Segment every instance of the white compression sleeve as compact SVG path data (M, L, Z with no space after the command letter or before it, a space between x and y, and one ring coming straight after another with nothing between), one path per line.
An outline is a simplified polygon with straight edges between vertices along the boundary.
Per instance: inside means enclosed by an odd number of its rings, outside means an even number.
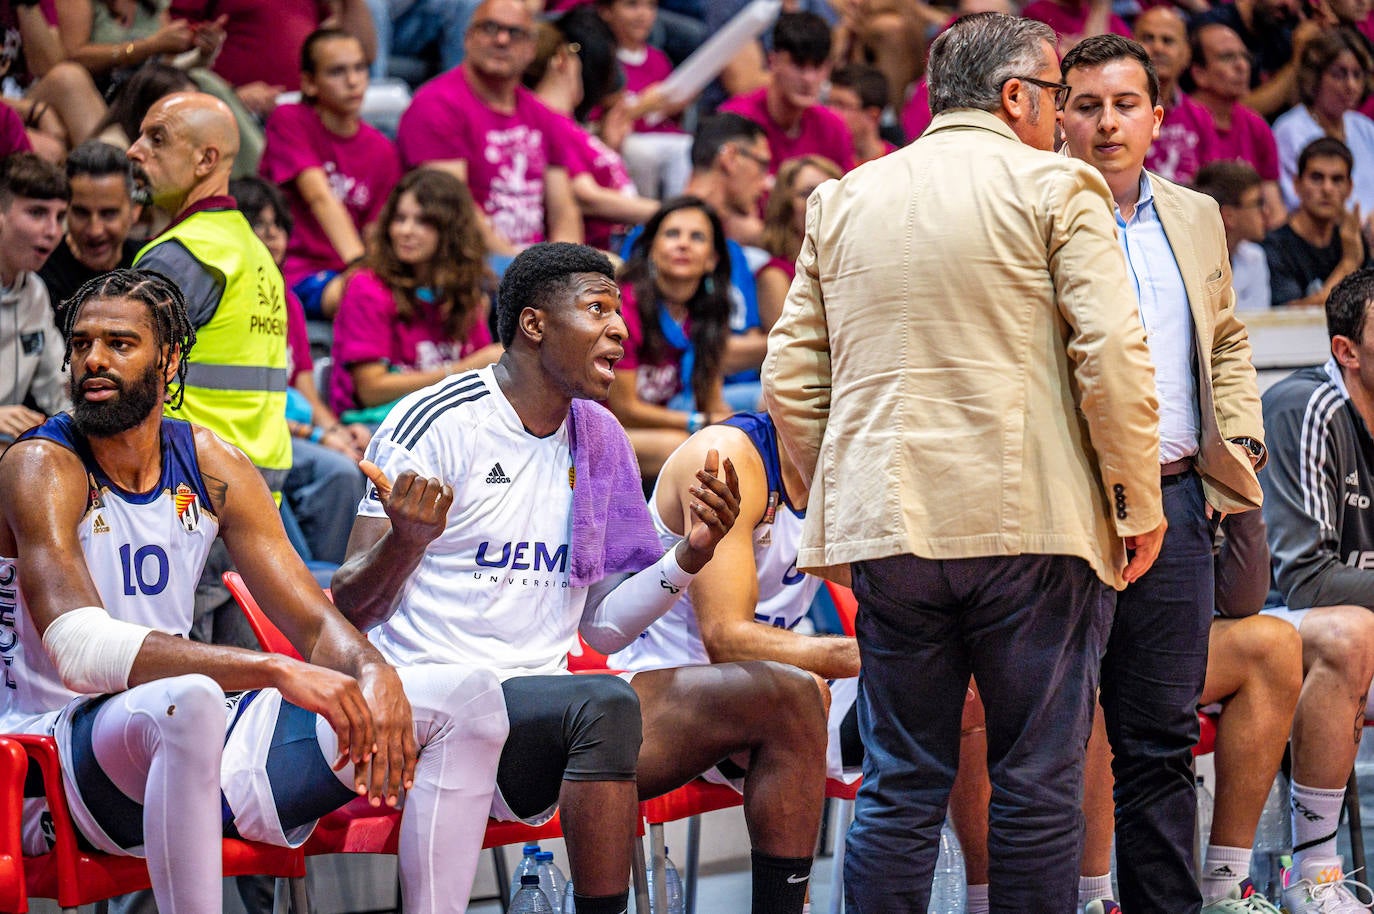
M42 640L65 686L74 691L87 694L111 694L127 690L129 674L143 642L152 630L147 627L111 618L104 608L97 606L84 606L62 613L45 630Z
M597 651L608 654L622 649L675 604L695 575L685 572L676 561L674 546L654 565L628 577L607 578L590 588L580 627L580 631L589 645Z

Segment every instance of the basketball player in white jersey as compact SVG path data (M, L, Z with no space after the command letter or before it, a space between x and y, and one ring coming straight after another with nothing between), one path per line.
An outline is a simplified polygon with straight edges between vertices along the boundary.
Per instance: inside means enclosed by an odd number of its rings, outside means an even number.
M489 673L449 665L397 671L334 610L290 546L263 479L242 453L204 429L162 416L169 383L179 383L195 337L179 290L158 273L134 270L109 273L84 285L71 302L67 326L73 407L23 436L0 460L0 636L4 681L0 693L0 732L50 733L58 739L71 812L84 838L103 852L147 857L157 906L166 912L207 912L221 909L221 835L295 846L305 840L317 817L363 793L376 805L404 803L400 856L405 911L464 911L507 725L499 684ZM208 547L221 536L250 589L307 661L187 640L195 588ZM35 808L25 824L30 851L44 850Z
M732 466L709 454L690 484L690 527L663 553L639 492L639 473L623 430L595 400L605 400L627 335L613 269L605 256L581 245L539 244L522 252L505 272L498 295L498 333L507 351L494 367L454 377L400 400L367 449L377 491L361 503L346 562L332 581L339 606L393 662L487 662L502 677L512 729L499 765L494 816L536 820L558 807L568 844L578 914L625 911L637 801L665 792L716 766L738 762L753 851L753 914L797 914L802 910L822 803L826 736L821 693L811 675L767 661L635 673L630 683L611 675L567 676L564 657L581 632L591 646L606 653L624 646L672 605L710 558L740 509ZM615 465L625 513L641 520L647 545L638 573L611 574L582 587L572 583L581 547L593 536L574 511L574 495L606 487ZM624 542L624 524L605 523L607 553ZM591 463L584 450L598 440L609 459Z
M678 540L691 522L690 500L684 497L708 451L715 450L735 467L740 480L741 502L736 524L717 547L711 562L699 573L672 609L609 660L612 668L640 671L693 664L762 659L789 663L832 683L827 767L830 777L853 781L863 761L854 708L859 661L857 643L853 637L813 637L795 631L808 612L822 579L796 571L796 562L808 497L807 488L779 443L767 412L741 413L697 432L671 455L659 475L648 506L656 530L665 548Z

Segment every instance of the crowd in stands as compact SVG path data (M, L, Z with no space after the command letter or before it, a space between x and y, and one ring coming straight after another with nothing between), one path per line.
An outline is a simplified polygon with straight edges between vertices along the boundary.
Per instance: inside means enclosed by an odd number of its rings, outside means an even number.
M0 454L26 431L72 406L64 354L68 302L91 279L136 265L166 274L180 289L201 342L183 386L186 418L208 426L247 453L278 500L292 545L324 580L352 554L348 537L369 484L359 464L394 405L452 377L490 369L509 348L514 329L499 327L501 278L516 256L540 242L584 243L611 256L626 330L605 403L632 441L646 493L666 467L683 480L703 462L688 439L738 413L763 409L759 371L797 271L815 189L912 144L932 122L924 70L929 44L961 16L993 10L1041 21L1054 29L1061 57L1097 34L1134 37L1151 60L1162 115L1144 163L1149 172L1217 201L1238 312L1320 306L1371 263L1374 246L1374 6L1367 0L1034 0L1018 10L1014 0L786 0L776 23L736 52L706 88L686 103L670 101L662 86L698 46L747 6L745 0L660 4L653 0L326 0L0 0ZM1208 701L1258 689L1260 659L1291 661L1297 645L1263 624L1225 622L1213 630L1213 647L1247 662L1208 668ZM830 656L779 655L829 678L853 676L858 664L849 641ZM1269 559L1229 555L1217 575L1219 606ZM773 440L772 458L747 473L785 492L801 483ZM369 117L369 101L382 81L402 87L409 103L391 119ZM1084 858L1084 898L1106 913L1101 844ZM1354 346L1306 384L1338 388L1360 351ZM743 640L733 607L696 649ZM1286 663L1279 704L1295 706L1301 671ZM1263 541L1263 528L1232 520L1235 548ZM1249 825L1266 791L1249 782L1240 821ZM1364 316L1346 316L1339 333L1362 340ZM212 621L196 635L247 644ZM208 581L229 565L222 549L205 566ZM745 441L733 431L710 441L723 450ZM1250 847L1223 826L1218 846ZM664 495L655 511L689 511ZM862 244L905 245L912 239L871 238ZM772 434L739 426L757 445ZM1261 771L1278 766L1266 747Z

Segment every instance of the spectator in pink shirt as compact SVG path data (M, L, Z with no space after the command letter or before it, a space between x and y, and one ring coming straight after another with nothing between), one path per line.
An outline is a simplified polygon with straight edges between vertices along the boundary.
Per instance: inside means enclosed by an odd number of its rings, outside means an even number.
M394 400L458 372L485 366L500 357L501 347L493 345L487 320L488 302L483 286L487 276L476 208L466 188L450 174L432 169L420 169L406 175L393 190L380 215L375 249L362 269L348 279L335 321L330 400L335 411L347 422L358 421L376 425Z
M1250 53L1238 34L1227 26L1210 22L1197 28L1191 38L1192 63L1189 71L1195 84L1194 99L1211 113L1217 140L1207 160L1239 160L1249 163L1262 176L1266 224L1272 228L1285 222L1288 216L1279 189L1279 159L1276 143L1270 126L1256 113L1239 102L1249 93Z
M820 104L820 91L830 72L831 32L824 20L814 13L785 13L780 16L772 34L773 48L768 57L770 80L766 87L732 98L720 107L721 111L738 113L759 123L766 133L774 167L785 159L810 154L825 156L847 171L854 165L853 144L843 118Z
M571 191L571 175L577 166L559 141L564 128L559 118L519 83L523 73L535 56L535 23L529 8L519 0L485 0L474 13L465 38L465 62L422 86L400 121L397 140L405 166L429 165L449 172L466 182L484 218L480 225L489 251L509 256L522 247L544 240L582 242L581 217Z
M1131 30L1127 23L1112 12L1113 0L1034 0L1022 9L1022 16L1048 24L1059 37L1059 51L1061 56L1085 38L1100 34L1111 33L1131 38Z
M1135 21L1135 36L1145 49L1155 67L1159 82L1159 97L1164 113L1158 136L1146 154L1145 167L1150 171L1176 183L1190 184L1203 163L1210 160L1215 142L1215 130L1211 114L1179 88L1179 78L1187 68L1190 57L1186 23L1175 7L1161 6L1143 12Z
M683 105L667 103L658 91L659 86L673 71L671 60L664 52L647 43L658 12L658 0L597 0L596 10L611 30L617 46L616 58L625 78L624 104L634 119L623 141L616 141L614 120L620 113L614 108L607 112L602 132L609 144L619 149L640 192L646 196L662 199L680 194L690 175L690 136L683 131L679 119Z
M574 119L576 111L585 110L584 96L588 90L596 91L607 83L602 71L615 66L614 43L605 25L594 14L584 15L581 9L568 12L555 23L542 22L538 28L538 50L534 63L527 69L523 80L550 109L564 116L565 138L570 154L577 158L581 170L572 180L573 194L583 216L585 243L605 251L615 251L627 225L643 223L659 209L659 201L640 196L621 156ZM591 24L596 30L581 27Z
M879 133L882 114L888 95L887 81L880 70L863 64L851 64L833 71L827 105L843 118L850 132L854 147L856 164L873 160L894 151L897 147L883 138Z
M322 29L310 34L301 50L302 104L280 106L268 120L265 150L259 166L261 176L282 188L295 226L282 268L287 283L299 297L308 315L331 314L334 307L322 307L321 298L326 286L348 264L364 256L364 231L375 219L401 172L399 159L391 142L375 128L361 121L360 112L368 81L368 66L362 44L355 37L336 29ZM338 288L336 284L332 304L337 305Z
M842 177L842 172L835 164L819 156L805 156L785 161L779 170L776 183L768 202L761 245L771 258L755 272L760 320L765 332L770 330L780 315L787 294L795 275L795 268L805 231L806 203L814 189L825 181Z

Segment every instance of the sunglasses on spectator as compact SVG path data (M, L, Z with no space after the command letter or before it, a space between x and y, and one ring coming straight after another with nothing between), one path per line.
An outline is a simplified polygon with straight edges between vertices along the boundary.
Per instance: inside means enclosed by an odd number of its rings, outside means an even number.
M523 27L506 25L492 20L483 20L472 25L473 31L487 39L494 40L504 33L512 43L529 41L533 39L533 32Z
M1070 86L1066 84L1047 81L1032 77L1022 76L1018 77L1009 77L1019 79L1023 82L1029 83L1045 89L1054 90L1054 101L1055 109L1060 111L1064 109L1071 90Z
M766 170L771 167L771 158L759 155L743 147L736 145L736 151L742 156L751 160Z

